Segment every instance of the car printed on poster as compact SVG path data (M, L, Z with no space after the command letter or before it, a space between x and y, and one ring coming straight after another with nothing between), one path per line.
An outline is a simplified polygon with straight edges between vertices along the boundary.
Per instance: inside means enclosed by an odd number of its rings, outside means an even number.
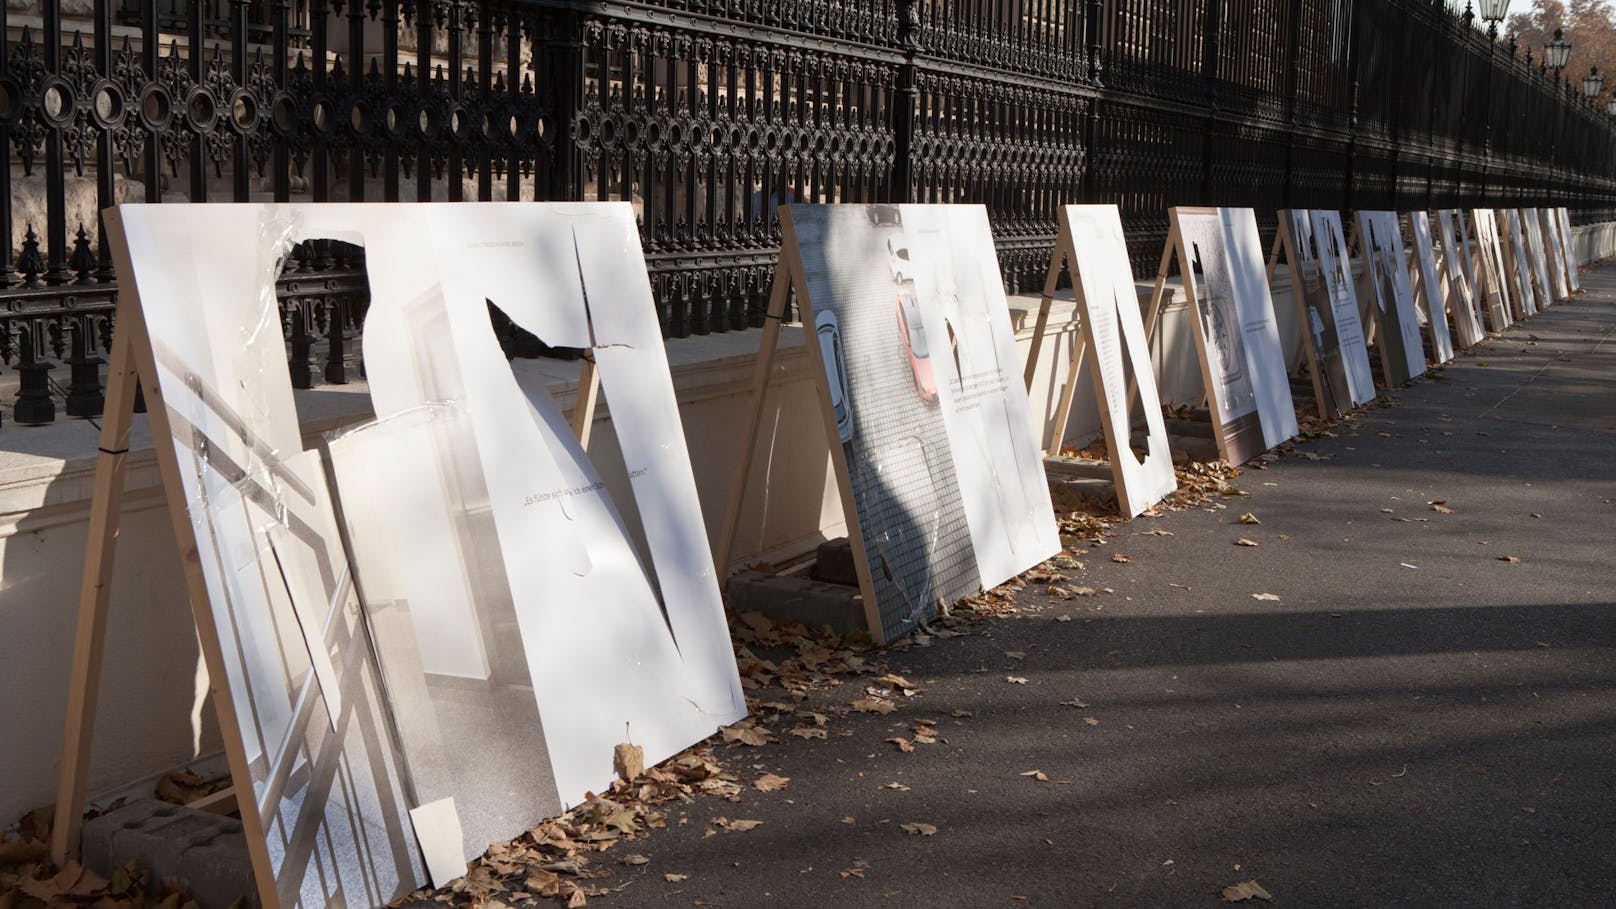
M894 281L899 284L912 283L914 278L913 268L906 242L901 235L896 235L888 239L889 265Z
M841 442L845 444L852 440L854 432L850 409L850 395L848 390L838 320L834 312L828 309L818 312L815 316L816 331L826 372L832 405Z
M905 288L898 291L895 302L895 309L900 333L913 375L917 391L924 402L930 404L937 404L937 388L929 350L917 300L911 290Z

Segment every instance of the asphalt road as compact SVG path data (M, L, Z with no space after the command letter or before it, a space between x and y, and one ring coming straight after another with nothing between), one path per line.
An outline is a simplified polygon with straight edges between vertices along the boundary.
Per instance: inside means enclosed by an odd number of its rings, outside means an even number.
M890 656L891 668L926 686L892 715L837 718L827 741L784 740L731 758L735 768L791 777L784 792L746 792L738 805L707 797L670 814L669 828L612 851L646 854L648 865L615 868L611 884L632 883L602 905L751 907L1216 906L1221 886L1256 878L1279 905L1318 907L1616 906L1616 421L1616 267L1585 274L1586 295L1529 320L1339 427L1337 436L1299 446L1320 459L1286 456L1235 481L1251 495L1134 524L1080 557L1077 582L1114 591L980 624L973 634ZM923 718L935 719L947 741L903 753L883 741ZM717 815L764 821L753 830L705 835ZM934 836L907 835L902 823L935 824Z

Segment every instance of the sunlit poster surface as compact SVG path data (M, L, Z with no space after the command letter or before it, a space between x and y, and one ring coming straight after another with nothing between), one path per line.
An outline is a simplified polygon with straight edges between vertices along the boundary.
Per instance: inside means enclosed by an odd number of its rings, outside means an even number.
M1069 267L1080 290L1078 297L1080 325L1087 342L1091 376L1104 401L1103 413L1108 450L1118 481L1118 499L1125 516L1136 516L1177 488L1169 445L1120 216L1116 205L1071 205L1061 209L1072 244ZM1130 445L1132 430L1128 388L1134 387L1146 421L1148 450L1141 458Z
M1241 463L1297 434L1297 427L1286 366L1280 344L1253 210L1245 209L1179 208L1169 210L1178 234L1180 270L1195 293L1199 317L1195 324L1209 400L1230 461Z
M1347 244L1339 213L1332 210L1280 210L1280 216L1289 228L1299 268L1304 277L1302 293L1297 298L1305 343L1312 354L1312 361L1318 372L1317 389L1322 396L1321 414L1334 418L1375 398L1376 393L1351 273Z
M890 641L937 614L938 607L1002 582L1060 551L1053 510L1032 422L991 232L982 206L874 205L792 205L787 222L806 293L798 302L813 330L874 593L874 634Z
M1494 209L1472 209L1471 221L1475 231L1475 253L1481 264L1478 274L1478 292L1484 301L1489 328L1496 332L1513 324L1508 284L1501 243Z
M461 205L248 205L124 207L122 215L219 635L268 844L269 868L283 903L379 905L431 878L440 884L464 871L464 861L612 782L614 745L642 745L649 766L746 713L633 218L628 205L478 204ZM329 499L319 452L302 451L273 288L279 262L294 242L316 237L364 244L372 294L364 334L367 377L379 420L328 442L340 510ZM492 333L489 302L551 344L591 350L613 413L630 498L615 502L546 389L518 384Z
M1361 211L1357 213L1361 251L1365 262L1363 279L1375 307L1378 343L1383 374L1389 386L1402 385L1425 371L1425 358L1397 213L1388 211Z
M1436 218L1441 257L1441 268L1446 279L1448 307L1453 316L1454 330L1459 346L1468 348L1485 338L1479 299L1468 251L1468 235L1465 230L1463 212L1453 209L1436 211Z
M1416 210L1407 214L1412 235L1416 272L1420 279L1416 300L1416 309L1422 303L1433 350L1440 365L1453 359L1454 353L1442 285L1441 273L1438 269L1428 213Z

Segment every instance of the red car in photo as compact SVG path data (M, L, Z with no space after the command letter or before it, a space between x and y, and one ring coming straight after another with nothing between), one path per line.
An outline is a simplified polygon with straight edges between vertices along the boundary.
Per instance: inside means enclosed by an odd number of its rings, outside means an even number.
M916 299L911 289L903 288L897 292L895 304L898 325L918 393L926 403L937 404L937 388L923 324Z

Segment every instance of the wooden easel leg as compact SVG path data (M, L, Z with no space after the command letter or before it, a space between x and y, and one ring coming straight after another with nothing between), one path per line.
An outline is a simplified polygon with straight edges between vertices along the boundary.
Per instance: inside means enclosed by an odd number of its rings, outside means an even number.
M120 306L110 356L105 408L100 436L71 673L62 757L51 842L51 859L60 866L76 855L82 822L105 639L107 611L124 487L127 452L133 418L137 382L130 327Z
M775 270L752 382L752 406L740 437L739 451L729 497L715 549L715 567L721 588L726 576L757 444L757 433L761 423L771 377L772 364L791 286L791 274L783 255ZM807 343L818 344L817 337L811 335Z
M1172 265L1178 239L1176 223L1170 230L1164 246L1154 286L1147 310L1144 323L1144 332L1147 351L1154 338L1163 305L1168 270ZM1137 383L1130 381L1127 391L1127 408L1130 424L1138 390Z
M589 445L600 386L598 373L592 351L583 360L581 364L571 423L571 427L582 448L587 452Z
M1056 243L1051 255L1029 352L1024 372L1024 384L1028 392L1031 391L1052 304L1052 300L1062 268L1062 257L1071 247L1070 229L1063 212L1061 217ZM1076 280L1074 275L1074 294L1076 291Z
M1050 446L1046 454L1051 457L1059 456L1068 424L1076 387L1087 345L1084 336L1080 333L1074 344L1074 348L1067 372L1066 379L1057 408Z

